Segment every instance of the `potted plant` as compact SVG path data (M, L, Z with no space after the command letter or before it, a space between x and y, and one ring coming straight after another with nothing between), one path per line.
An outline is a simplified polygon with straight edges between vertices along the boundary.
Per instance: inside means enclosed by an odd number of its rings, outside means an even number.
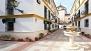
M90 34L86 34L87 37L90 38L91 38L91 35Z
M37 37L35 37L35 41L38 41L40 39Z
M28 41L31 39L28 37L25 38L27 42Z
M52 31L50 30L48 30L48 35L52 33Z
M44 37L44 34L42 33L40 33L39 36L40 39Z
M85 35L85 32L81 32L82 35Z
M24 38L27 40L25 41L30 41L30 38L28 37Z
M24 41L23 38L19 38L18 41Z
M24 38L27 40L25 41L32 42L34 41L30 38L28 37Z
M4 34L3 33L2 38L4 41L8 41L12 39L10 39L11 37L11 35L7 34L9 35Z
M13 37L11 37L12 42L14 40L16 39Z

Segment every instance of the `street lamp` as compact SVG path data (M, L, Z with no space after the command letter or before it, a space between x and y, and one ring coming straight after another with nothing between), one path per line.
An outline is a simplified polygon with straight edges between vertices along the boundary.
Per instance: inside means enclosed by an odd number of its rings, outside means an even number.
M19 4L19 2L18 2L14 0L15 1L10 1L11 5L16 9L14 10L17 10L22 13L23 13L23 10L18 9L16 8Z
M10 1L10 2L13 7L17 7L19 3L16 1L12 1L14 0Z

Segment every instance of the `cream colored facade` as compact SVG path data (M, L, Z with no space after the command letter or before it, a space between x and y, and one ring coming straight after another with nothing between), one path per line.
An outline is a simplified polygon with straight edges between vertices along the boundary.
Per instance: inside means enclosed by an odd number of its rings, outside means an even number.
M70 16L66 15L67 14L66 7L65 7L60 4L57 8L59 13L60 23L59 28L64 28L62 27L66 24L64 23L67 23L68 19L66 19Z
M70 19L70 14L65 14L64 23L67 24L69 23Z
M56 6L54 2L54 0L14 0L16 1L20 4L16 7L18 9L13 8L13 14L10 14L10 16L7 12L8 8L7 10L8 4L8 0L2 0L1 2L0 0L0 19L1 17L0 22L0 35L5 34L9 34L17 39L20 38L26 39L24 38L29 37L34 40L35 37L39 37L39 33L44 33L46 35L48 31L47 31L49 27L49 24L47 23L46 24L44 20L48 21L47 22L51 22L50 27L51 30L56 29L58 29L58 12ZM15 18L15 22L13 22L13 29L12 31L8 31L8 27L9 28L7 25L8 22L12 22L13 21L8 20L7 22L2 23L2 19L4 19L5 18ZM9 1L13 1L11 0L9 0ZM23 13L20 12L23 11Z
M81 32L85 32L87 34L91 34L91 22L90 24L91 18L91 0L75 0L71 10L70 12L71 16L70 15L71 20L71 24L74 26L78 26L78 31L80 27Z

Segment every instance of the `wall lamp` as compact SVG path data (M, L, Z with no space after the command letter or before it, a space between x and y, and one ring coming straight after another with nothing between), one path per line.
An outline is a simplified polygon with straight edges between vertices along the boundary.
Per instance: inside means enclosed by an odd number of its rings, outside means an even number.
M11 3L11 4L15 9L16 10L17 10L22 13L24 13L24 11L16 8L19 4L20 3L14 0L9 2Z

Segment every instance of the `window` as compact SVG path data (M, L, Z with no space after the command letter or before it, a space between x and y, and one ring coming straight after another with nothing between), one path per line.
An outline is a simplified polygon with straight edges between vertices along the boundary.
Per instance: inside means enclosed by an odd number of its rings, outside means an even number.
M12 22L7 22L7 31L13 31L14 29L14 23Z
M80 27L80 21L78 21L78 27Z
M7 14L9 15L13 15L14 14L13 9L7 9Z
M47 18L47 9L44 5L44 17Z
M44 29L47 30L47 24L45 22L44 27Z
M50 19L50 11L48 11L49 15L48 13L49 17L49 21Z
M7 18L6 21L6 30L9 31L13 31L14 30L14 26L15 18ZM14 13L14 9L11 4L13 4L11 3L15 1L13 0L8 0L7 3L7 15L13 15Z
M12 0L8 0L7 3L7 14L9 15L13 15L14 13L14 9L11 4L11 2L14 2Z
M54 24L52 24L52 28L54 28Z
M85 3L85 14L88 14L88 5L89 3L88 2L89 0Z
M79 9L78 17L80 18L80 11Z
M85 19L84 22L85 26L84 24L85 27L89 27L89 19Z
M51 19L53 19L53 14L51 12Z
M51 28L50 24L48 24L48 30L52 29Z
M72 26L74 26L74 23L72 23Z
M48 19L47 18L47 9L44 5L44 18ZM47 30L47 23L44 23L44 29Z
M77 26L77 22L75 22L75 26Z
M55 22L57 23L57 18L55 18Z

